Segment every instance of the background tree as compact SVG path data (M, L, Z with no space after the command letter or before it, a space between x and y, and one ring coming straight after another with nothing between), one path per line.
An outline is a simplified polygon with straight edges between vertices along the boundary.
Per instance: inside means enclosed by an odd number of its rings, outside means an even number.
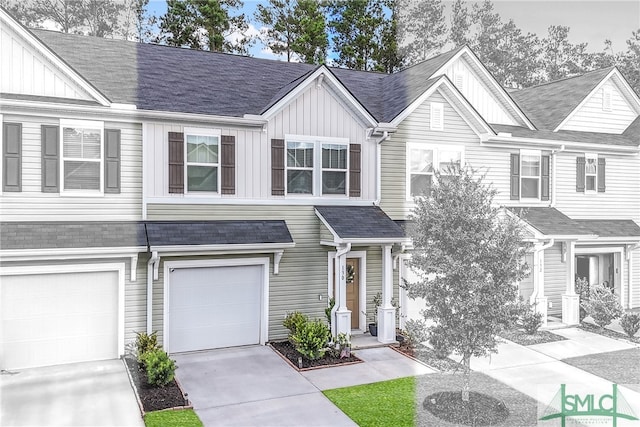
M400 47L400 55L407 65L418 63L438 54L446 42L447 28L444 16L444 6L441 0L395 0L398 15L397 34L397 40Z
M542 40L542 55L541 62L545 71L547 80L551 81L583 74L587 69L584 62L588 61L588 55L586 51L587 43L582 43L575 45L569 42L568 37L570 28L566 26L557 25L553 25L548 28L548 36Z
M244 14L231 15L231 11L240 9L243 4L240 0L167 0L167 13L160 18L160 34L156 41L175 46L181 46L204 50L223 52L247 54L251 41L251 37L247 35L248 25Z
M52 22L58 26L61 32L66 33L77 32L79 28L85 24L86 18L86 12L81 1L76 0L33 0L27 7L37 24L41 24L46 21Z
M456 47L462 46L469 43L469 31L470 25L469 18L470 20L468 9L464 1L465 0L456 0L452 6L448 39L449 43L450 42Z
M121 16L121 24L118 32L118 36L126 40L137 41L142 43L149 42L153 39L155 35L153 29L157 23L157 17L149 13L148 8L149 0L124 0L123 9Z
M121 15L124 10L124 4L121 2L101 0L80 0L79 3L84 17L84 21L89 30L84 33L91 36L104 37L112 36L120 30L120 19Z
M512 320L511 308L516 301L517 291L514 283L526 276L527 267L523 260L526 251L521 226L512 216L505 216L492 202L497 190L482 184L482 178L475 178L476 172L469 168L450 168L451 175L435 174L437 182L430 197L418 197L412 214L410 232L415 248L410 264L420 275L420 282L407 284L410 297L423 297L426 302L424 317L436 323L427 329L430 340L439 343L447 349L461 354L464 367L462 397L464 401L469 401L470 373L470 360L472 356L479 357L497 351L496 335Z
M33 13L25 2L16 1L8 0L0 0L0 7L2 7L6 10L15 18L24 25L30 27L37 26L37 20Z
M328 46L328 37L326 31L326 20L320 4L313 0L269 0L267 5L258 4L255 15L256 21L264 26L261 36L262 42L276 54L285 54L288 62L294 59L309 63L325 63Z

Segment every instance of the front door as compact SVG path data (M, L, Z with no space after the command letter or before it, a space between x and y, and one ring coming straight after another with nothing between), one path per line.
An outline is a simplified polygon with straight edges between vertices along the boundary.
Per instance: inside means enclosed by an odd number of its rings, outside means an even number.
M348 258L346 264L347 274L346 281L347 279L346 288L346 303L347 307L351 312L351 329L357 329L360 327L359 322L360 315L359 300L360 289L359 276L360 259L356 258Z

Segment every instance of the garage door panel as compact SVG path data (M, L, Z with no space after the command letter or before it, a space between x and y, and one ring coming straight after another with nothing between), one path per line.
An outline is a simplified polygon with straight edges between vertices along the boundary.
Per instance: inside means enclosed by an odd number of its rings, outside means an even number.
M118 288L119 280L117 271L36 274L3 276L0 285L1 332L3 359L0 363L3 369L12 369L114 358L118 358Z
M174 269L171 273L170 280L168 325L169 335L169 351L173 352L190 351L260 343L260 332L262 313L262 288L263 266L259 265L229 266Z

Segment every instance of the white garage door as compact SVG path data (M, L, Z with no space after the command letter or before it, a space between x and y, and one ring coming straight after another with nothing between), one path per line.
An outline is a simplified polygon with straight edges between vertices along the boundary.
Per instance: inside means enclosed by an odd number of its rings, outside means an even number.
M262 311L263 265L250 265L248 266L233 266L182 268L171 268L169 286L168 341L168 352L182 352L254 344L260 344L260 338Z
M0 281L1 361L2 369L14 369L86 361L118 358L118 271L108 272L86 272L3 276Z

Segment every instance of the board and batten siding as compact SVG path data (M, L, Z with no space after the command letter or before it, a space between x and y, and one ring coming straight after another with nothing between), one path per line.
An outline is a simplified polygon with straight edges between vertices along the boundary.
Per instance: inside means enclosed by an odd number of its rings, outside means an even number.
M22 115L4 114L2 118L3 122L22 123L22 192L4 192L1 197L0 215L3 221L46 221L101 220L108 221L141 219L142 205L142 130L140 124L104 121L104 129L119 129L121 133L121 190L120 194L88 195L62 195L58 193L43 193L41 179L41 125L60 125L58 119Z
M598 154L606 159L605 178L606 192L576 192L576 157L582 157L585 153L564 153L556 155L557 165L556 208L570 217L585 219L632 219L640 223L640 175L638 171L639 158L637 155L631 156L619 156L607 154Z
M544 251L544 293L552 307L548 307L548 314L554 316L560 317L562 313L562 295L566 293L566 286L568 262L562 262L561 256L562 250L561 243L557 243Z
M473 68L465 58L461 56L447 67L444 73L458 88L465 97L482 116L488 123L492 123L510 125L519 125L496 99L497 95L488 89L489 85L487 81L483 81L478 78L483 73L479 70Z
M196 220L281 220L285 220L295 242L295 247L284 250L284 254L280 261L279 274L273 275L273 256L269 266L269 339L285 338L288 332L281 323L288 312L298 310L314 318L324 318L328 300L328 252L336 249L320 245L320 221L316 216L312 206L242 206L241 211L235 205L149 205L147 217L151 220L163 220L176 218ZM367 248L367 286L373 289L381 289L381 247ZM163 321L163 268L161 264L159 279L154 282L153 315L153 329L161 332ZM238 258L239 255L208 256L207 259ZM367 298L371 300L377 291L367 291ZM258 254L246 255L251 257L262 256ZM361 248L354 248L351 250L364 250Z
M381 207L392 219L405 219L413 207L413 202L407 199L407 166L406 151L407 143L419 143L444 146L448 145L463 146L465 151L465 163L476 163L476 157L470 153L475 152L472 148L479 145L479 138L464 120L438 91L431 96L400 124L397 131L386 141L382 143L381 150L382 163L381 170ZM430 130L430 102L444 103L444 131L439 131ZM504 179L508 180L508 173Z
M31 45L6 25L0 27L0 76L0 93L5 93L66 98L86 100L93 99L71 79L55 66Z
M568 130L594 132L617 134L622 134L630 124L634 121L638 114L634 112L628 101L623 96L615 83L610 79L590 97L587 101L561 128L561 130ZM603 106L603 95L605 90L611 90L611 111L604 111Z

